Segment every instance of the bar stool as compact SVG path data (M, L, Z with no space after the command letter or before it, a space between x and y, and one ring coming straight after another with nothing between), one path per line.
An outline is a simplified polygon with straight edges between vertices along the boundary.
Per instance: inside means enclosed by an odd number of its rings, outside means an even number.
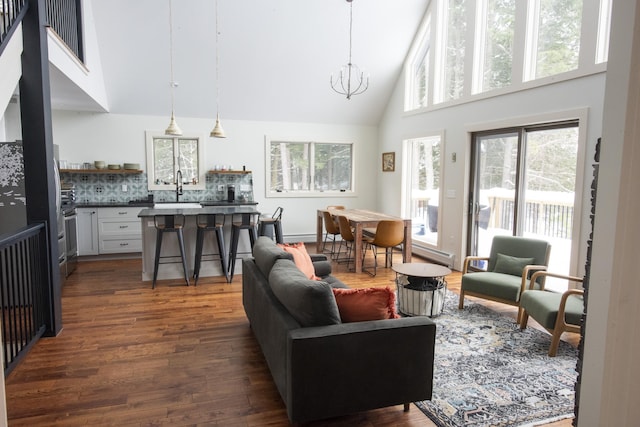
M238 243L241 230L248 230L251 248L252 249L257 238L256 227L258 219L259 213L255 213L245 213L237 214L241 216L241 221L232 221L231 243L229 263L229 277L228 282L231 283L233 279L235 267L236 259L239 254L237 250ZM245 252L249 254L252 252Z
M160 262L160 258L176 258L176 256L161 256L161 249L164 233L169 232L174 232L177 234L183 267L184 275L187 286L189 286L189 279L184 244L183 228L184 228L185 219L184 215L178 214L173 215L154 215L154 225L156 229L156 247L154 264L153 283L153 289L156 285L159 264L175 263L179 261L170 261Z
M284 243L281 222L281 220L283 209L282 207L278 207L271 217L266 216L264 217L260 217L258 231L258 236L266 236L267 230L268 227L272 227L272 231L274 236L277 243ZM267 236L271 237L271 233Z
M224 232L225 214L198 214L196 217L197 232L196 237L196 248L194 270L193 276L195 285L197 285L202 259L202 257L213 257L205 261L212 261L219 260L225 278L228 283L229 279L227 268L227 262L224 238ZM217 248L218 253L203 254L203 246L205 234L209 231L214 231L216 236Z

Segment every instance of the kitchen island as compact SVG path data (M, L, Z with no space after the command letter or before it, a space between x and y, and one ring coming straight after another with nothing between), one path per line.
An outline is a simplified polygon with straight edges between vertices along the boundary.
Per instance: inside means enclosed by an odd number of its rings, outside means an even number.
M154 225L154 215L173 215L180 214L185 216L184 235L184 243L189 277L193 277L196 247L196 217L200 214L222 214L225 218L224 232L225 248L228 257L231 240L231 224L234 219L239 220L243 215L260 214L255 205L214 206L190 207L195 205L185 203L185 208L173 207L178 204L167 204L166 207L155 206L150 208L142 209L138 215L141 221L142 237L142 281L151 281L153 277L155 249L156 245L156 229ZM180 261L180 252L177 238L170 233L164 237L162 248L162 256L175 256L178 263L160 264L158 271L158 280L171 279L183 279L184 275L182 265ZM224 276L219 261L208 261L203 255L203 260L200 270L199 277ZM215 238L212 233L207 233L204 240L203 254L218 253ZM249 239L245 232L241 234L236 253L248 255L251 251ZM236 262L235 274L241 274L241 262Z

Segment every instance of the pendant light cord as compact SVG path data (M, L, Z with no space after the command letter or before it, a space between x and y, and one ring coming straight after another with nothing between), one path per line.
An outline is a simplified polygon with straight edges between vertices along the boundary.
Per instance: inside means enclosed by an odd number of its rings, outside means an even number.
M170 75L171 97L171 109L173 115L174 107L174 90L175 84L174 80L173 59L173 44L172 11L172 0L169 0L169 10L170 32L169 31L170 39Z
M215 38L216 54L216 113L218 117L219 111L219 57L218 38L219 34L218 17L218 0L215 0L215 23L216 29L215 27L216 34Z

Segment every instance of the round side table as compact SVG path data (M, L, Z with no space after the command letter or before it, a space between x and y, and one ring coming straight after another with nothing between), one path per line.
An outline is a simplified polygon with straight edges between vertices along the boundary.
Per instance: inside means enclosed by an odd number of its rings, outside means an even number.
M441 265L425 263L403 263L405 264L393 265L392 268L396 273L396 278L398 309L402 314L413 316L424 316L435 317L443 312L447 286L445 276L451 273L450 269Z

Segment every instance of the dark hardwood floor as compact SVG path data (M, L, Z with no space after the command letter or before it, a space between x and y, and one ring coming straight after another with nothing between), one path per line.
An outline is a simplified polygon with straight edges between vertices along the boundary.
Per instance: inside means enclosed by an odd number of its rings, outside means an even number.
M185 287L181 281L160 281L153 291L150 282L141 282L141 260L80 261L77 271L67 280L62 292L63 330L56 338L43 338L6 380L8 417L10 426L100 426L169 426L190 425L213 426L288 426L285 409L243 311L241 299L241 276L236 276L232 285L219 278L201 278L196 286ZM432 422L414 406L406 413L401 405L308 424L314 426L434 426ZM335 265L334 274L352 287L377 286L392 286L395 275L390 269L379 268L377 277L347 272L345 265ZM460 273L448 276L449 289L459 290ZM515 309L493 303L495 308L515 318ZM568 420L548 426L570 426L572 421ZM577 345L576 336L566 336L567 340Z

